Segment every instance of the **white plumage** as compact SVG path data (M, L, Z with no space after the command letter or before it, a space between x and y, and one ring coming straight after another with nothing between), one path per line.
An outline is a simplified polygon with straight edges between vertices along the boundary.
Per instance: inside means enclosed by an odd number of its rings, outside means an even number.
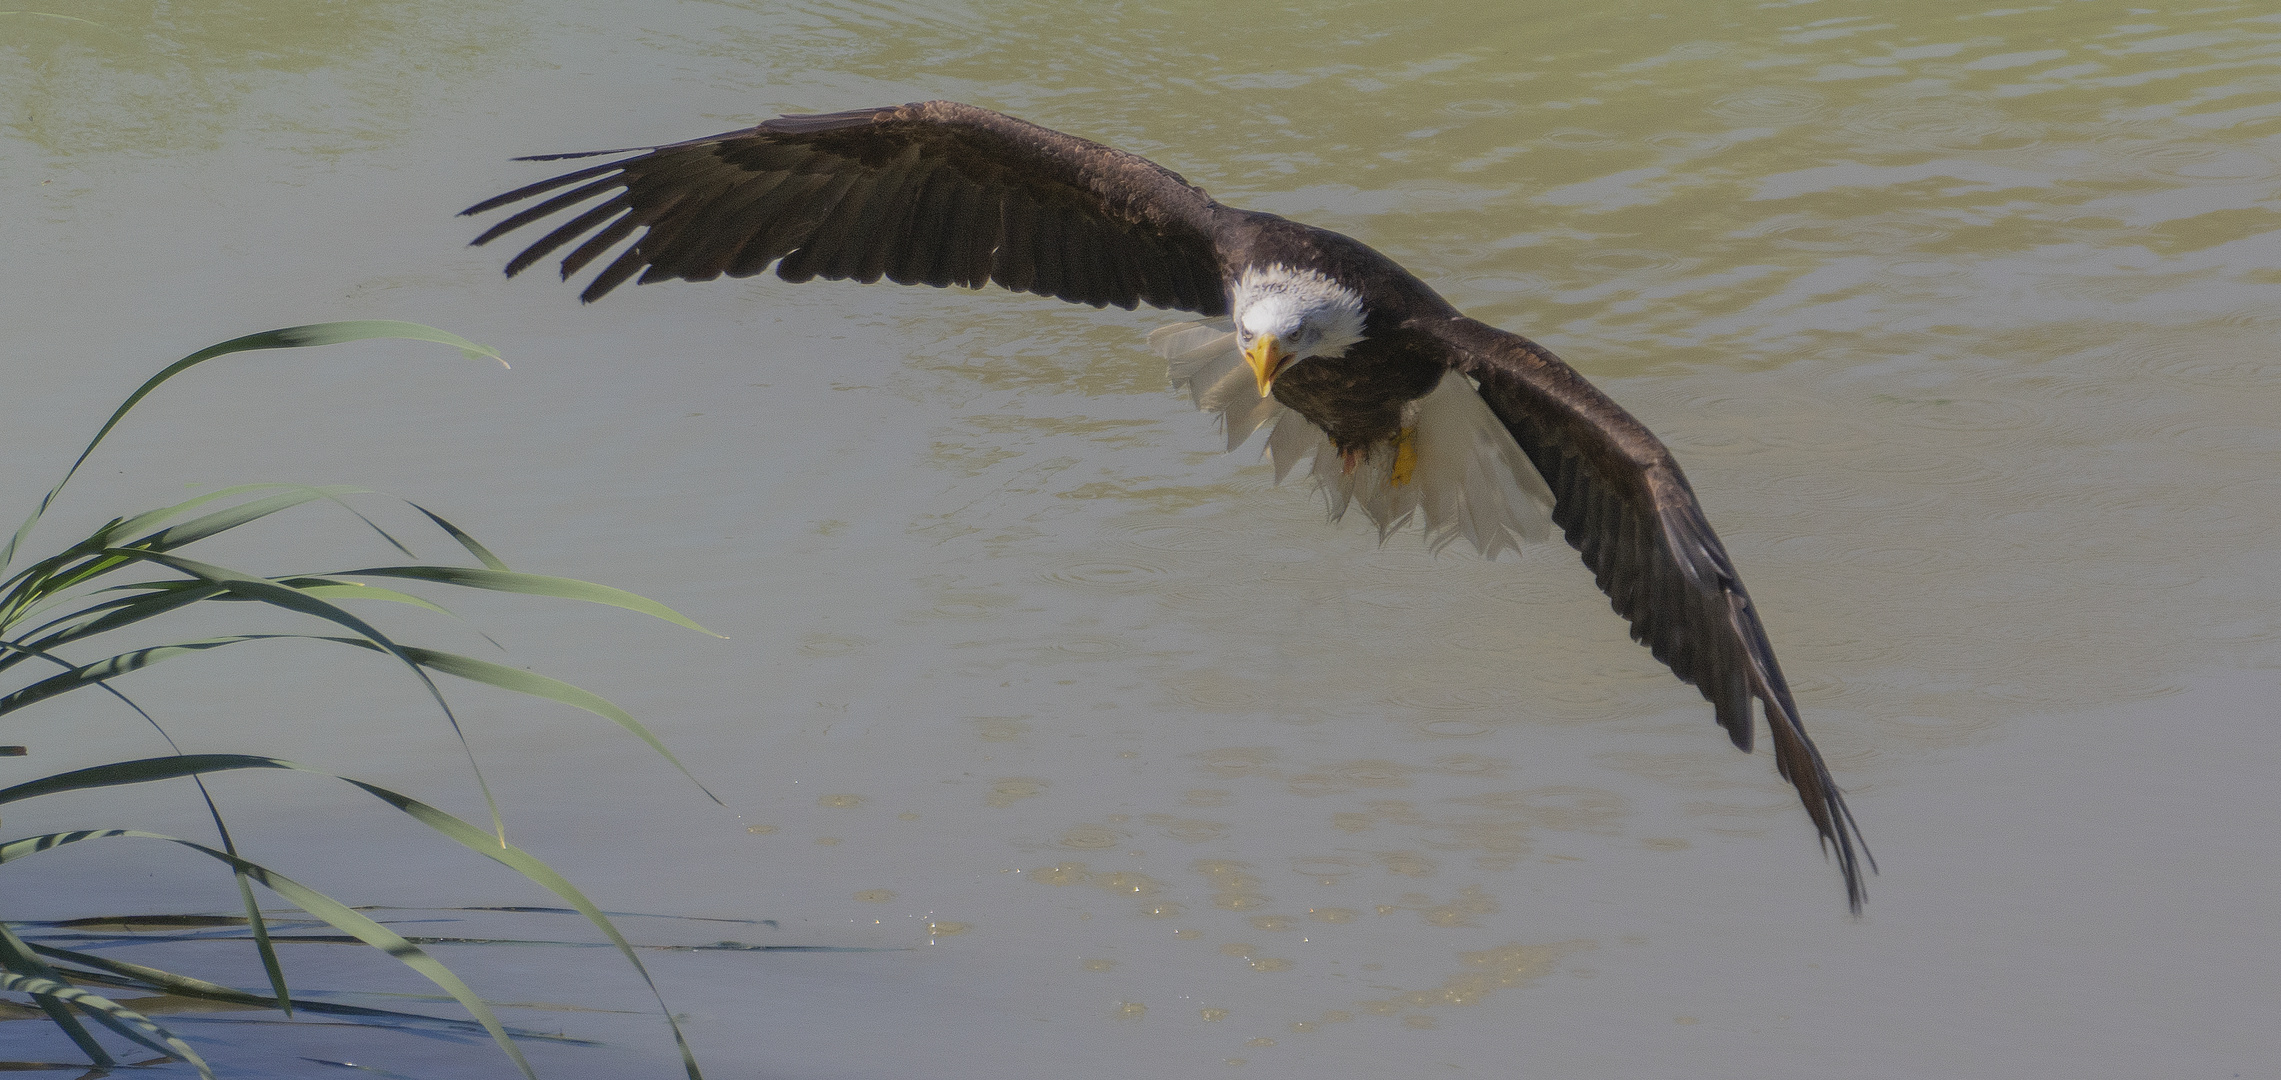
M1379 530L1382 541L1420 516L1429 548L1437 552L1462 536L1489 559L1507 550L1518 552L1521 540L1542 541L1550 536L1553 493L1465 376L1449 371L1429 394L1406 406L1404 418L1415 460L1408 484L1393 483L1397 452L1392 445L1378 447L1349 467L1329 437L1306 418L1258 392L1256 379L1243 359L1232 322L1220 321L1175 323L1151 333L1150 343L1166 360L1173 385L1188 389L1198 408L1220 416L1231 452L1264 425L1270 429L1264 449L1280 483L1303 458L1311 461L1310 473L1325 494L1331 519L1338 520L1350 506L1359 506Z
M1239 276L1233 287L1232 304L1240 347L1262 334L1275 335L1296 361L1311 356L1335 357L1363 340L1366 320L1360 295L1313 269L1296 269L1279 263L1263 267L1247 267Z

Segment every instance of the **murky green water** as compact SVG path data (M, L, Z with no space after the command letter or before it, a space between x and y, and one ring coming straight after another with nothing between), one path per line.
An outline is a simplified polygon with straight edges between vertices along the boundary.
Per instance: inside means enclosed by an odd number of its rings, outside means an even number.
M721 643L616 615L472 602L461 613L536 669L575 678L652 722L736 810L722 814L601 723L468 692L475 743L499 772L515 833L616 909L780 920L770 943L911 947L879 954L661 956L661 982L716 1076L1289 1076L1537 1071L1563 1076L2255 1075L2273 1056L2275 690L2281 687L2281 358L2281 16L2250 3L2145 8L2113 3L1154 4L170 5L119 0L0 14L8 469L0 496L21 512L132 383L191 348L257 329L343 317L416 318L503 348L511 373L408 347L237 359L167 390L117 439L55 530L249 478L358 483L414 497L468 526L517 565L637 588L731 636ZM1091 311L1025 297L763 280L629 289L590 309L542 274L505 282L456 209L546 173L510 155L668 141L769 116L935 97L964 99L1148 154L1227 200L1350 232L1401 260L1475 316L1541 340L1597 380L1673 445L1759 602L1804 710L1886 869L1857 923L1770 759L1733 753L1699 701L1634 646L1566 548L1489 564L1322 523L1318 501L1218 443L1140 342L1166 315ZM480 813L417 689L383 670L287 649L137 677L188 747L264 751L387 780ZM232 784L254 842L343 896L388 903L543 903L302 785ZM191 1033L256 1075L324 1055L427 1076L494 1074L494 1051L316 1029L201 1025ZM3 891L13 914L227 909L228 882L146 852L124 866L54 855L77 896ZM639 988L590 957L450 956L492 997L639 1010ZM34 747L0 781L158 749L138 724L91 701L25 718L0 738ZM610 1050L542 1050L550 1075L618 1075L671 1051L645 1018L527 1011L511 1021L599 1033ZM271 573L391 556L317 514L299 532L230 551ZM85 804L6 817L10 836L114 812ZM195 831L179 792L122 824ZM0 1058L68 1054L9 1024ZM423 640L476 650L470 630L438 623Z

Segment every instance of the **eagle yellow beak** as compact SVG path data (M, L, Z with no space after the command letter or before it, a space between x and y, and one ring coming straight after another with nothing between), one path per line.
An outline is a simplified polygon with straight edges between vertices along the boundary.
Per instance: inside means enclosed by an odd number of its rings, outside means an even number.
M1273 380L1290 355L1272 334L1261 334L1244 352L1244 358L1255 373L1260 394L1263 398L1269 395Z

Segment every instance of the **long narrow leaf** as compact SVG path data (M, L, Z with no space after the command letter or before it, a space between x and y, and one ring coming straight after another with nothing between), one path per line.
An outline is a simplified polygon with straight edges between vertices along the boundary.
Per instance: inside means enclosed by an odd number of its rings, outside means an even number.
M566 682L518 668L453 653L399 645L402 655L422 667L515 692L557 701L603 717L638 738L685 775L717 805L725 806L651 730L609 700ZM329 635L258 634L225 636L134 650L65 671L0 697L0 716L37 702L135 671L174 657L249 641L299 639L328 641L376 651L384 651L367 640Z
M0 805L57 793L152 782L206 773L247 769L297 769L302 767L278 759L238 754L187 754L103 764L39 778L0 790Z
M369 568L335 572L332 576L375 576L425 580L482 589L565 598L605 604L647 614L716 637L722 637L663 604L624 590L569 578L498 570L448 566L401 566Z
M514 870L562 898L600 929L649 986L668 1022L690 1080L701 1080L701 1074L683 1035L644 964L607 916L570 882L540 860L515 846L500 842L463 820L403 794L352 778L336 777L361 789L459 843ZM335 775L284 760L250 755L185 755L107 764L48 777L0 790L0 805L47 793L154 781L175 776L240 769L285 769L331 776ZM66 838L36 837L0 845L0 863L86 836ZM296 905L346 931L340 922L288 895Z
M0 629L13 626L44 602L54 597L59 590L102 571L99 567L91 569L92 564L101 563L116 565L118 561L91 554L104 550L111 538L107 526L88 539L54 555L30 565L8 580L5 593L0 593Z
M457 654L406 646L404 652L426 668L504 689L557 701L606 718L638 738L685 775L718 805L723 805L665 745L657 736L619 707L600 696L563 681L518 668ZM364 642L346 638L328 639L369 648Z
M16 550L93 451L135 405L172 377L208 360L238 352L312 346L380 338L423 340L458 347L466 358L500 360L499 352L432 327L394 320L358 320L289 327L241 337L202 349L172 364L142 385L110 416L57 483L0 550L0 570L11 564Z
M163 1055L177 1057L194 1065L207 1080L213 1080L214 1074L198 1054L169 1031L142 1014L126 1008L106 998L55 979L0 973L0 989L32 994L39 999L53 999L73 1006L120 1034ZM105 1053L90 1055L102 1069L116 1064Z
M487 836L461 819L403 795L346 776L343 780L360 788L473 850L505 865L550 890L579 911L609 938L624 959L635 968L654 996L671 1032L689 1080L702 1080L702 1074L683 1034L648 970L628 942L604 914L581 891L546 864L511 844L492 847Z
M497 571L508 571L509 567L487 548L454 524L417 503L409 503L451 536L488 568Z
M171 972L121 960L57 947L43 942L29 942L31 948L45 958L79 964L98 972L123 977L115 981L122 986L130 983L178 997L270 1008L278 1007L275 999ZM410 1012L316 1001L297 1001L294 1008L309 1013L393 1021L408 1026L429 1026L457 1032L480 1031L482 1027L474 1022ZM591 1041L562 1034L509 1026L507 1030L518 1039L536 1039L575 1045L599 1045Z
M255 640L283 635L240 635L213 638L134 650L69 670L31 684L0 698L0 716L43 700L150 666L163 660L187 653L205 651L248 640Z
M62 559L95 555L67 572L59 568L37 583L39 591L52 596L125 564L118 557L101 555L108 548L127 547L152 551L168 551L202 540L308 502L328 499L355 514L400 551L407 550L395 538L341 500L344 495L362 493L364 489L342 486L320 487L292 484L253 484L209 494L190 501L110 523L63 553ZM137 535L189 509L227 494L282 488L282 492L218 510L141 535ZM47 605L35 604L24 607L19 618Z
M482 1025L528 1080L536 1080L536 1075L516 1045L481 998L444 965L401 936L326 895L265 867L201 844L166 835L130 830L98 830L28 837L0 845L0 864L59 847L94 839L135 838L161 840L183 846L224 863L252 878L294 905L395 958L453 996ZM299 768L286 762L278 767Z
M232 486L201 494L183 502L147 511L109 524L99 534L100 541L91 547L113 546L118 537L137 535L162 527L166 522L208 503L255 491L291 488L308 490L305 485L266 482Z
M110 522L58 554L30 565L7 580L8 594L0 604L0 628L12 625L64 600L63 592L126 564L123 559L102 554L111 547L128 546L163 551L199 540L308 501L327 498L338 503L341 495L358 493L361 489L342 487L319 488L292 484L253 484L212 492L182 503ZM280 488L288 489L285 493L255 500L128 540L201 505L231 495ZM403 547L381 530L382 536L403 551Z
M505 843L503 817L457 716L430 677L398 645L369 624L341 608L264 579L174 555L130 549L107 549L105 553L155 562L208 581L226 585L231 592L330 621L352 631L402 662L421 682L446 719L460 743L491 816L501 844Z
M305 594L328 600L377 600L411 605L448 616L453 615L448 609L419 596L361 582L341 580L320 576L301 576L275 579L278 584L297 589Z
M411 550L383 527L346 501L345 496L370 493L365 489L337 485L312 487L305 485L277 483L238 486L234 491L246 491L264 488L283 488L303 496L292 502L277 506L257 507L259 501L209 515L204 519L169 528L162 533L133 541L132 545L164 550L184 545L288 507L320 499L331 502L360 520L384 541L408 557L413 557ZM118 531L123 533L131 530L123 525ZM258 508L258 512L238 513ZM232 520L233 515L240 516L243 520ZM140 523L140 517L128 524Z
M299 488L217 510L188 521L169 526L124 544L114 544L109 546L132 546L157 551L172 550L260 519L283 510L329 497L323 488ZM360 489L342 489L351 493Z
M288 1019L293 1016L294 1004L265 920L261 913L248 874L238 872L233 875L256 949L275 998L275 1005Z
M200 601L244 599L229 595L225 586L199 581L163 580L112 586L109 590L136 590L143 594L102 600L29 631L28 635L47 634L20 647L29 652L46 652L74 641L114 630ZM313 576L270 579L275 583L323 600L380 600L415 606L449 616L450 610L418 596L366 583ZM0 658L0 671L27 657L25 652L10 651Z
M97 1067L108 1067L116 1063L105 1048L95 1039L64 1000L53 994L34 994L34 1000L48 1016ZM0 923L0 975L39 979L62 984L61 976L3 923Z
M205 582L176 580L137 583L116 588L143 590L144 595L114 598L96 602L33 629L26 636L45 635L25 643L24 649L34 652L43 652L79 639L103 633L227 593L226 587ZM0 658L0 670L22 658L19 653L15 658Z

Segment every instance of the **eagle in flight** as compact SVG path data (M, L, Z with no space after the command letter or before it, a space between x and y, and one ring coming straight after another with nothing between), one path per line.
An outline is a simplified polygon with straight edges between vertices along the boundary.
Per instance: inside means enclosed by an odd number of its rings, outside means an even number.
M467 215L528 203L475 238L475 245L592 202L506 263L509 276L572 244L560 267L566 280L632 237L582 290L589 303L623 283L753 276L773 266L780 278L1008 288L1095 306L1178 308L1202 318L1151 335L1179 383L1224 420L1230 450L1261 429L1279 481L1304 458L1338 516L1356 505L1386 534L1416 519L1436 550L1462 536L1487 557L1562 529L1638 642L1705 697L1736 747L1752 749L1755 711L1763 710L1780 774L1794 786L1859 911L1870 857L1844 800L1804 726L1754 606L1672 454L1647 428L1540 344L1467 317L1397 263L1351 237L1265 213L1224 206L1177 174L1141 157L972 105L933 101L834 113L778 117L748 129L654 147L534 157L536 161L633 153L510 191L467 209Z

